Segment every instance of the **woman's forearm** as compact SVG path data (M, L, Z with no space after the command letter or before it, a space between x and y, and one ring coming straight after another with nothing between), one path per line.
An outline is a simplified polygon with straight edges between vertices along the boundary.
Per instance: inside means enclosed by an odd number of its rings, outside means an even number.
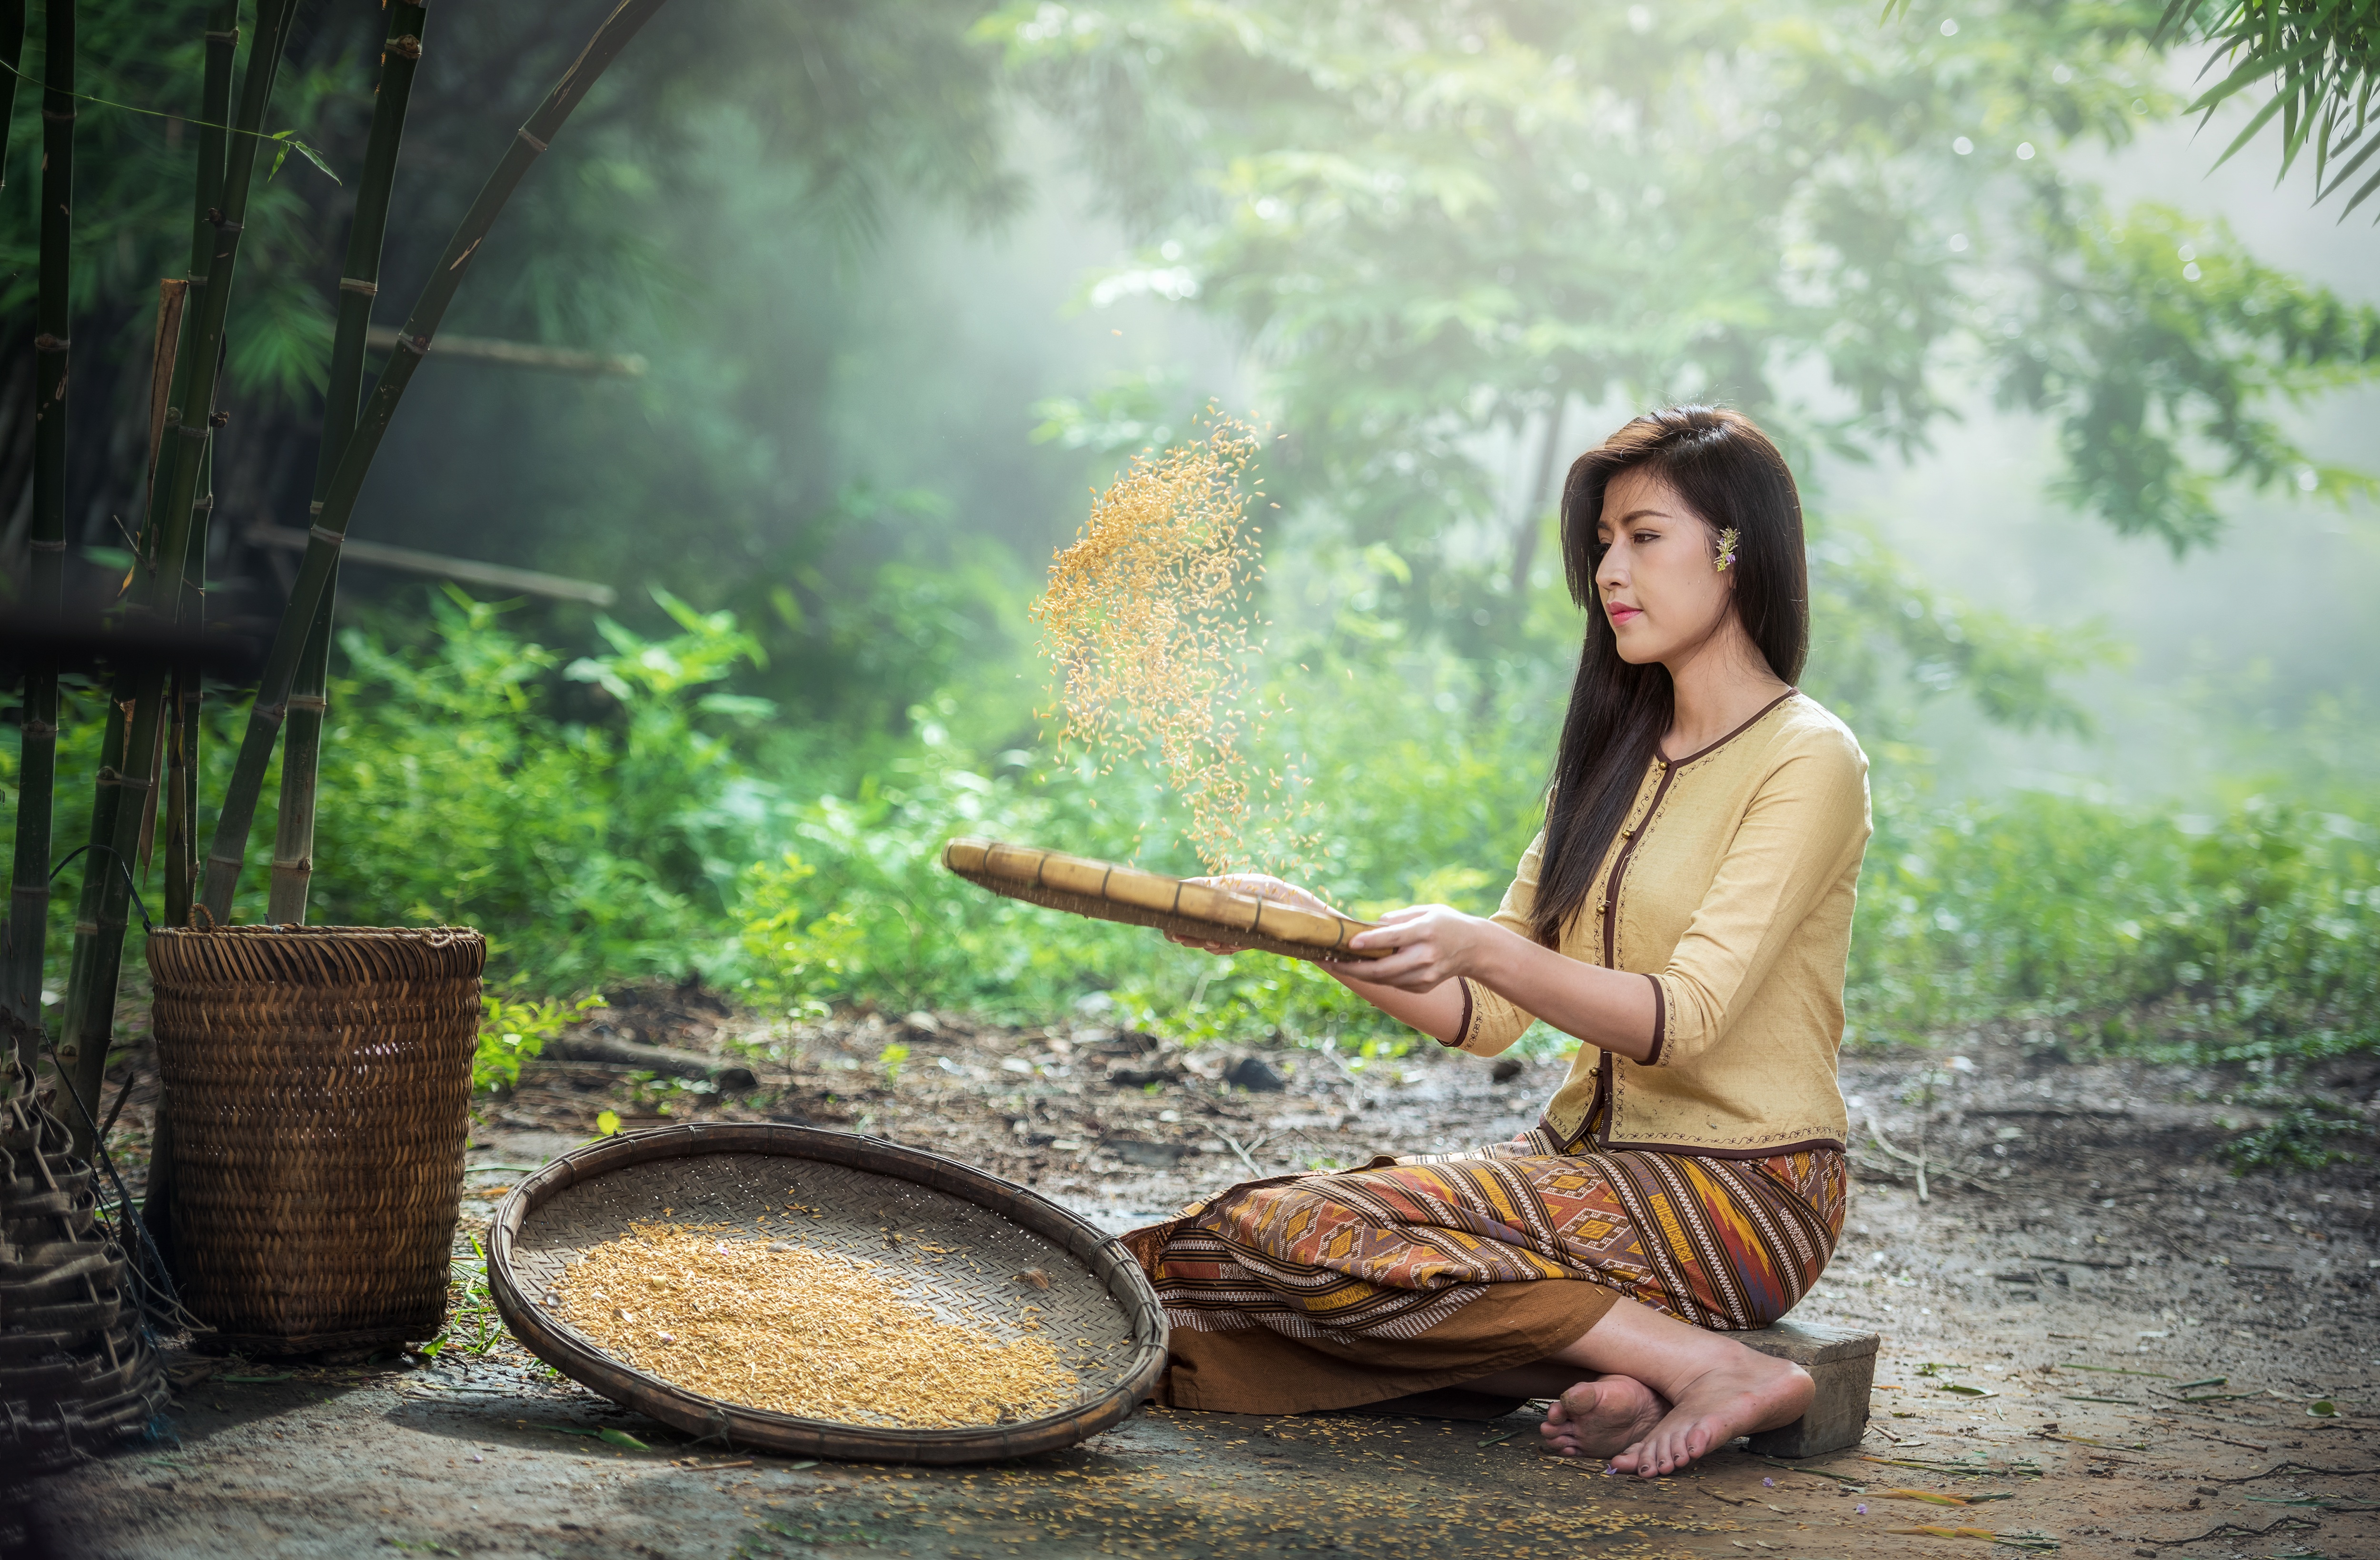
M1643 975L1584 964L1491 922L1475 922L1479 939L1471 957L1475 980L1551 1027L1602 1048L1642 1061L1650 1054L1658 1013L1651 981ZM1360 965L1327 964L1323 967L1350 989L1394 1018L1447 1044L1459 1041L1465 1005L1459 980L1448 979L1422 992L1364 980L1353 973Z
M1491 922L1475 957L1475 980L1550 1026L1591 1044L1641 1061L1651 1055L1659 1012L1653 981L1645 975L1583 963Z
M1464 1017L1464 1002L1459 981L1449 980L1426 992L1414 992L1360 980L1351 972L1362 966L1348 962L1325 962L1320 967L1359 995L1393 1018L1448 1045L1458 1042Z

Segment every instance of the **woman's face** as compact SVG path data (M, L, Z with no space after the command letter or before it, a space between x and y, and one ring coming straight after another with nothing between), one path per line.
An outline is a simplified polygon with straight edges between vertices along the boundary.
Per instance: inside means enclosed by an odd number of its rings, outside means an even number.
M1717 568L1716 533L1660 479L1639 467L1623 471L1607 486L1597 536L1607 550L1595 576L1600 605L1612 624L1621 657L1631 664L1670 663L1709 641L1730 607L1731 577Z

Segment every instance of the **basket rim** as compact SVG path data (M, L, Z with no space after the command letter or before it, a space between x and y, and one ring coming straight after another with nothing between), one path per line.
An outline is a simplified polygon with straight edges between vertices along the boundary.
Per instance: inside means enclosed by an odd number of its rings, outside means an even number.
M1161 1304L1136 1260L1119 1241L1042 1195L954 1159L862 1134L776 1123L696 1122L614 1135L561 1155L514 1187L492 1217L486 1249L489 1283L498 1311L514 1335L542 1360L593 1392L678 1429L748 1449L854 1460L941 1464L1012 1458L1071 1445L1124 1420L1152 1391L1168 1360L1166 1322ZM516 1268L516 1244L530 1213L569 1187L655 1161L724 1153L756 1153L820 1161L889 1176L969 1201L1062 1245L1102 1281L1132 1323L1135 1357L1120 1380L1087 1405L1011 1425L909 1431L807 1418L710 1398L632 1366L578 1339L529 1301Z
M417 927L394 927L261 922L197 927L157 927L147 934L151 938L285 937L296 939L334 939L359 940L374 938L408 943L449 944L474 939L484 941L484 933L475 927L454 925Z

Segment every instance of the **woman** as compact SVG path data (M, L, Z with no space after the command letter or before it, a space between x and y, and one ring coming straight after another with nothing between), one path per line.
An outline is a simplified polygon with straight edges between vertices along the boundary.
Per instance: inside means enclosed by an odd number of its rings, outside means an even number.
M1832 1255L1844 1214L1846 1114L1834 1072L1856 878L1869 828L1864 755L1841 723L1791 687L1808 649L1806 570L1798 494L1781 455L1752 422L1734 412L1683 406L1635 420L1572 466L1560 510L1566 575L1588 621L1542 830L1492 919L1430 905L1394 911L1354 943L1386 957L1324 968L1382 1010L1452 1048L1494 1056L1537 1018L1585 1042L1535 1131L1473 1154L1378 1159L1357 1172L1251 1181L1126 1237L1164 1299L1174 1333L1164 1396L1175 1407L1273 1413L1355 1406L1441 1389L1559 1399L1542 1431L1554 1450L1647 1477L1669 1474L1740 1434L1791 1422L1812 1399L1808 1375L1723 1335L1772 1322L1806 1293ZM1268 877L1259 892L1318 906L1305 892Z

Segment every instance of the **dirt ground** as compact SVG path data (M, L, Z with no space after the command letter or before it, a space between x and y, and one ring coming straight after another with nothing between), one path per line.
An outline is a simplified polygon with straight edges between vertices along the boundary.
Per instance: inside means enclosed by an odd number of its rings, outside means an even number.
M540 1062L476 1119L450 1333L436 1353L340 1367L179 1356L172 1434L36 1486L0 1522L0 1552L29 1556L349 1556L381 1550L493 1556L1293 1554L1925 1557L2058 1549L2075 1556L2380 1558L2380 1221L2370 1138L2352 1165L2236 1177L2214 1156L2247 1080L2218 1072L2067 1061L2010 1036L1976 1036L1961 1060L1915 1054L1845 1060L1862 1166L1847 1231L1828 1275L1794 1314L1882 1334L1874 1418L1859 1449L1789 1467L1728 1450L1678 1479L1634 1482L1540 1454L1532 1411L1488 1424L1346 1414L1269 1419L1148 1411L1073 1450L1010 1464L937 1470L700 1453L552 1373L512 1344L488 1310L470 1238L520 1172L589 1139L607 1108L629 1127L704 1116L844 1126L965 1159L1037 1188L1112 1231L1246 1176L1488 1142L1525 1127L1560 1076L1557 1063L1490 1065L1431 1052L1358 1067L1315 1051L1173 1052L1085 1015L1056 1029L1000 1030L929 1016L855 1015L775 1037L698 992L661 987L615 998L594 1037L742 1057L758 1082L727 1095L583 1062ZM2344 1065L2328 1077L2335 1103L2373 1117L2380 1078ZM137 1169L144 1095L134 1092L128 1158ZM646 1451L596 1438L606 1428L638 1437Z

